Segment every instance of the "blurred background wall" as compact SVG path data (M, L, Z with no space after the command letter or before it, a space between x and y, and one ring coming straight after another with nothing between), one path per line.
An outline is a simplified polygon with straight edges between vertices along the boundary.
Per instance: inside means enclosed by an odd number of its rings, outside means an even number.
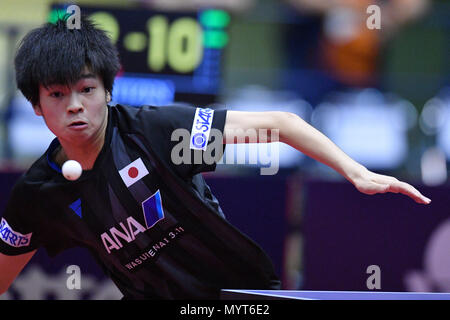
M448 263L447 195L450 152L450 2L443 0L338 0L333 2L326 0L133 0L71 1L81 7L82 12L94 15L107 27L112 27L98 13L108 13L118 25L115 35L123 61L123 69L114 86L113 103L162 105L173 104L208 105L236 110L283 110L296 113L327 135L349 155L370 169L398 177L427 192L433 203L425 209L396 196L386 198L375 196L376 201L360 194L334 171L302 155L284 144L268 151L279 158L279 169L275 175L261 176L260 168L268 165L260 155L265 149L257 145L228 146L224 158L232 161L218 165L216 173L205 175L219 199L229 219L263 246L272 258L286 289L366 290L364 265L378 264L386 276L382 288L392 291L450 291L450 276L445 270ZM13 63L14 53L21 38L30 30L51 19L55 10L64 10L68 3L61 1L35 0L0 0L0 191L0 208L3 209L14 181L44 152L53 136L15 86ZM99 299L120 297L83 251L75 251L49 261L44 252L37 255L8 293L0 298L82 298ZM185 18L194 19L202 33L202 51L192 68L180 69L166 51L166 65L156 70L144 59L149 50L160 50L152 41L152 29L144 29L146 20L157 15L167 17L169 29ZM70 291L65 286L65 266L83 261L83 270L87 273L83 292ZM348 255L369 248L380 247L387 238L405 243L389 252L369 250L370 254ZM235 164L232 160L238 150L259 155L257 163ZM373 28L376 11L367 10L374 5L380 9L380 28ZM403 217L409 221L408 229L403 228L400 220L395 228L387 222ZM179 36L188 42L197 39L193 32ZM334 196L337 191L344 193L347 205ZM410 252L406 259L395 259L397 252ZM236 198L248 200L248 206L236 205ZM93 291L99 282L104 290ZM331 216L334 223L327 228ZM182 48L178 58L183 59Z

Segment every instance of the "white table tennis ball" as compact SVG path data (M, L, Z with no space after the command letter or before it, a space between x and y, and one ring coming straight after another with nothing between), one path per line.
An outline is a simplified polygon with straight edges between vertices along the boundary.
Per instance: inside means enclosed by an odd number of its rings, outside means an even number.
M63 164L62 169L62 173L65 178L72 181L76 180L80 177L82 173L82 169L81 164L74 160L68 160Z

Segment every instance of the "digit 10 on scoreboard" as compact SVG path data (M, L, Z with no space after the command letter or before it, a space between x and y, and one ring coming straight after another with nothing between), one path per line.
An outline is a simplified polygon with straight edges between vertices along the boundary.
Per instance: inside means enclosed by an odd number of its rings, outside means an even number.
M193 73L202 62L204 58L204 51L208 49L222 50L228 44L228 35L226 31L230 18L227 12L215 9L205 10L198 13L172 13L132 9L113 9L86 7L81 7L81 14L86 14L101 28L107 32L113 42L118 48L124 71L129 73L176 74L188 75ZM49 21L54 21L65 13L65 8L56 5L50 13Z

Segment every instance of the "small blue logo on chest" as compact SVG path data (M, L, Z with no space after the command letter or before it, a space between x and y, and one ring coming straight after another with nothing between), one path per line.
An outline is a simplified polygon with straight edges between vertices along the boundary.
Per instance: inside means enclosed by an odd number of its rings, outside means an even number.
M81 202L81 198L79 198L68 207L73 210L81 219L82 217L82 213Z

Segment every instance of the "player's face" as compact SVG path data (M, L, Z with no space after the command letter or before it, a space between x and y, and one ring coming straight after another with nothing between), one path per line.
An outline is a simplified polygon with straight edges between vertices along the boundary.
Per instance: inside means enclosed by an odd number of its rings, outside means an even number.
M40 104L34 108L36 114L43 117L48 127L58 138L62 143L62 140L73 145L84 145L101 139L105 131L107 120L106 93L101 79L86 69L83 72L80 79L77 83L70 87L62 85L56 85L46 88L41 85L39 90L40 98Z

